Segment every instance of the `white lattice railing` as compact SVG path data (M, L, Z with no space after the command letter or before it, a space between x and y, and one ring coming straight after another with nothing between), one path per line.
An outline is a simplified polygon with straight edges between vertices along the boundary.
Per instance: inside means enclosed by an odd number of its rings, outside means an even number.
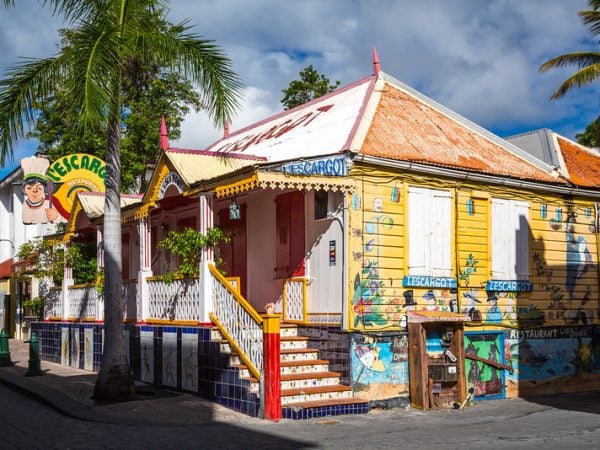
M138 301L138 289L137 278L132 280L123 280L123 312L125 321L137 321L141 316L141 302Z
M68 318L95 320L97 319L98 303L98 296L95 283L69 286L69 313Z
M229 283L218 271L214 266L210 265L209 268L212 275L212 284L213 302L212 311L209 315L211 319L217 326L223 336L235 350L255 377L260 379L263 368L263 319L254 309Z
M48 319L52 318L54 319L58 318L62 318L63 310L63 299L62 288L58 287L51 287L48 292L47 296L45 298L45 302L44 307L45 311L44 318Z
M199 278L191 279L180 279L168 282L154 278L148 278L149 296L149 315L151 319L155 319L173 321L177 320L182 321L199 321L200 302L200 289L201 287Z
M284 284L283 299L283 315L284 321L293 322L305 323L308 319L306 308L306 278L287 278Z

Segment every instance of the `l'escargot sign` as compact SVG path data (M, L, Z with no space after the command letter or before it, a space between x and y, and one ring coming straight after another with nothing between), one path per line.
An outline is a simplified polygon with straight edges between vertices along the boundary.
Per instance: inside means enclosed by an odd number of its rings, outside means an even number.
M21 165L24 173L22 191L25 197L23 208L23 223L27 224L51 222L55 223L68 220L77 191L105 192L106 162L92 155L80 153L62 157L51 163L46 158L32 157L21 159ZM54 191L54 182L60 186Z

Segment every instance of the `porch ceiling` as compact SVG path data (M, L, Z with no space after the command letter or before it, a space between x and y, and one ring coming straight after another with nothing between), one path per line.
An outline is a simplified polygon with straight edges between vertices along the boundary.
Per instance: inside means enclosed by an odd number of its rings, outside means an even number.
M236 182L219 186L215 188L215 197L221 198L235 195L258 188L261 189L276 189L315 190L353 192L355 187L355 183L352 179L337 177L294 176L276 172L262 172L258 171L251 176Z

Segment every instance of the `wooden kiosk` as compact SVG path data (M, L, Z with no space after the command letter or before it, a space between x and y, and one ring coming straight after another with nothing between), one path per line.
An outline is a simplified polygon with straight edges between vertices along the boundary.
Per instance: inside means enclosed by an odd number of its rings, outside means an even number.
M456 403L460 404L466 399L466 386L464 360L464 323L470 320L468 316L460 313L432 311L409 311L407 316L408 328L410 380L410 400L413 407L423 409L450 407Z

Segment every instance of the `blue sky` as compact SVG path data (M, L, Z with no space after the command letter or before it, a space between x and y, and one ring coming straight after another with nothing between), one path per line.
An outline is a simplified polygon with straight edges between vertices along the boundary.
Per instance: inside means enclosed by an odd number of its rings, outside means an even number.
M372 73L372 48L376 46L381 62L382 70L500 136L546 127L572 139L600 112L600 84L574 91L558 101L550 101L551 94L574 69L569 69L542 74L537 71L540 64L557 54L597 48L576 14L587 7L586 0L335 0L251 0L203 1L171 0L170 18L175 22L189 17L197 33L214 40L228 53L245 85L243 105L232 125L233 131L281 111L281 91L309 64L344 86ZM19 57L42 57L55 53L58 42L57 28L63 25L35 0L18 0L16 8L0 11L0 73L17 62ZM189 148L205 148L222 134L213 128L211 119L200 113L190 115L183 124L181 141L171 144ZM35 150L35 144L23 141L15 153L15 161ZM0 169L1 178L9 168Z

